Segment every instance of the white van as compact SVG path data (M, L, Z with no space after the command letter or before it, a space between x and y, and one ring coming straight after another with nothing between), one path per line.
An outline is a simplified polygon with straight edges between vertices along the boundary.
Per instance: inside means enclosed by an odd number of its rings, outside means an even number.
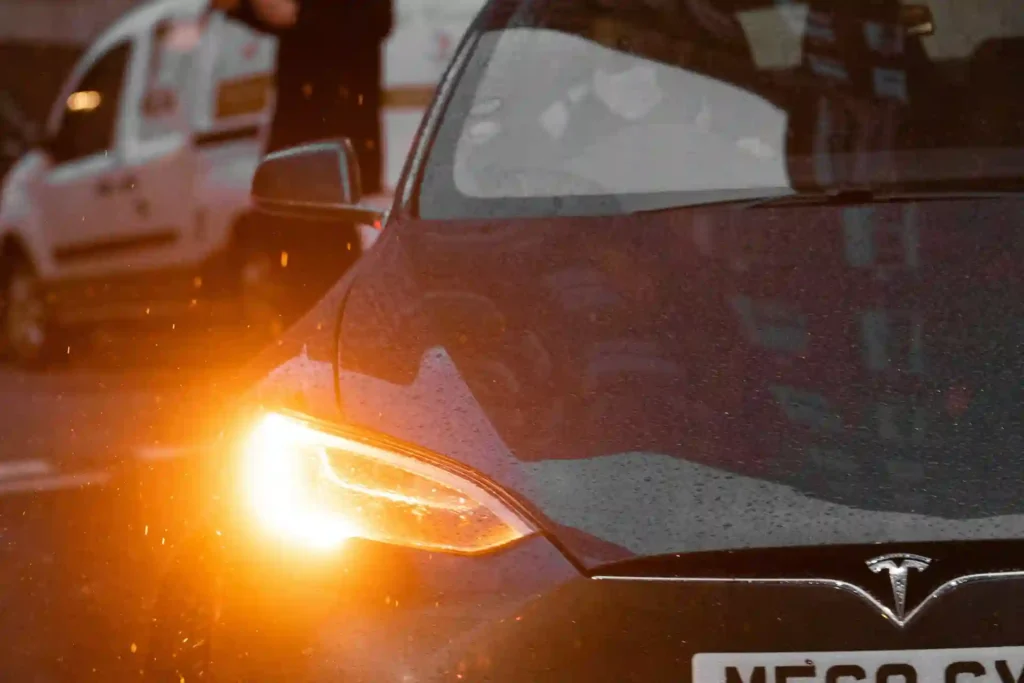
M156 0L125 15L91 45L69 75L46 123L45 143L19 160L5 178L0 201L0 341L18 359L32 362L64 349L67 332L117 321L160 320L207 312L215 316L236 313L248 290L256 291L266 267L288 267L287 255L244 248L251 178L260 157L273 108L274 40L218 13L207 15L207 0ZM459 38L484 0L396 0L396 25L385 49L384 118L385 182L393 188L424 110ZM352 250L356 254L373 242L374 230L363 228Z

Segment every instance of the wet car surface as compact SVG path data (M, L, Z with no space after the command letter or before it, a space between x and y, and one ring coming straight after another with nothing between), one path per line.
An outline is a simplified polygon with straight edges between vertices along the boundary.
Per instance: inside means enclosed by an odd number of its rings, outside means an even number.
M582 0L493 0L463 39L422 125L389 213L361 205L349 168L351 145L331 140L265 158L252 187L257 207L300 225L312 219L379 216L380 238L299 322L237 373L190 377L191 399L175 388L174 425L197 426L176 458L180 478L149 481L157 513L125 512L135 533L146 514L178 526L127 595L157 595L151 610L131 621L127 667L145 680L602 681L691 680L697 683L1019 681L1024 674L1020 603L1024 597L1024 520L1017 483L1024 437L1024 319L1021 301L1020 95L1010 87L1024 27L1006 2L971 23L949 3L931 2L925 15L883 2L856 7L824 0L794 7L752 2L589 3Z
M151 671L169 680L183 669L231 679L474 680L677 680L745 682L804 680L1017 680L1024 662L1016 602L1022 597L1021 512L1015 477L1022 435L1020 261L1019 129L966 106L936 110L936 99L992 87L962 78L1020 39L979 33L968 50L942 42L942 23L908 25L895 4L856 9L815 2L784 46L772 8L681 3L658 8L564 2L490 3L453 58L375 248L262 361L226 449L224 481L239 497L213 516L216 533L195 539L205 571L182 569L168 584L168 615ZM331 145L296 150L265 161L253 189L268 211L304 196L282 196L270 178L325 168ZM171 643L169 632L204 642L201 656ZM999 152L976 137L973 120L999 139Z

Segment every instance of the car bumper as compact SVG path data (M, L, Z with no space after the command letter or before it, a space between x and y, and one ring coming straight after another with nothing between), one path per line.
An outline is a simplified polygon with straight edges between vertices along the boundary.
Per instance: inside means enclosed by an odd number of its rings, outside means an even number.
M523 610L542 596L577 581L587 581L545 538L535 537L488 557L447 556L352 541L333 558L310 563L299 554L263 555L261 560L237 558L220 577L209 640L209 668L215 680L276 681L455 681L472 671L488 671L496 647L490 634L505 624L521 622ZM502 674L497 680L518 680Z
M437 555L354 541L330 561L311 562L299 555L251 553L234 558L241 563L221 575L210 630L201 637L210 646L207 670L216 681L363 681L408 683L438 681L589 681L692 681L695 657L702 653L743 653L791 654L802 663L809 653L893 652L904 650L951 656L965 648L1008 648L1017 653L1024 628L1024 583L1018 578L968 583L938 600L909 626L901 629L858 591L840 590L826 582L679 580L628 575L621 580L599 580L584 575L543 537L532 537L494 555L474 558ZM671 565L672 556L658 561Z

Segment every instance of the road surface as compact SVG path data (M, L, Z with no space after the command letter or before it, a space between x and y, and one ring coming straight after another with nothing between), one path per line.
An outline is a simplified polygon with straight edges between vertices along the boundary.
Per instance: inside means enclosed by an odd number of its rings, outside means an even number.
M138 343L115 346L42 372L27 372L0 364L0 655L0 680L39 682L138 680L145 645L149 603L154 593L156 571L180 537L190 509L184 501L174 513L178 526L168 516L174 502L156 500L151 487L158 480L162 490L170 490L170 480L185 467L175 448L193 437L195 415L208 411L224 386L223 380L243 357L217 360L203 349L226 347L181 345L177 354L157 353L159 343L150 341L148 348Z

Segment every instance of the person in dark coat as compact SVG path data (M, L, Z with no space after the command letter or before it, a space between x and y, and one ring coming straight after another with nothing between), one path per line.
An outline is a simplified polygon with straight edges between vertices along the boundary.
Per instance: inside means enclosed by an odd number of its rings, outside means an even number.
M368 196L383 191L381 116L382 43L393 27L392 0L210 0L209 12L220 11L258 31L277 37L276 102L266 153L327 138L349 137L358 155L363 193ZM238 279L242 318L249 330L274 337L307 309L353 264L361 252L357 225L333 221L305 222L258 213L250 214L238 236L238 248L233 251Z
M364 194L373 194L383 190L382 139L380 117L382 102L382 43L392 30L393 22L392 0L215 0L215 7L227 10L229 15L260 31L277 37L276 109L271 127L267 153L328 137L350 137L358 155Z

